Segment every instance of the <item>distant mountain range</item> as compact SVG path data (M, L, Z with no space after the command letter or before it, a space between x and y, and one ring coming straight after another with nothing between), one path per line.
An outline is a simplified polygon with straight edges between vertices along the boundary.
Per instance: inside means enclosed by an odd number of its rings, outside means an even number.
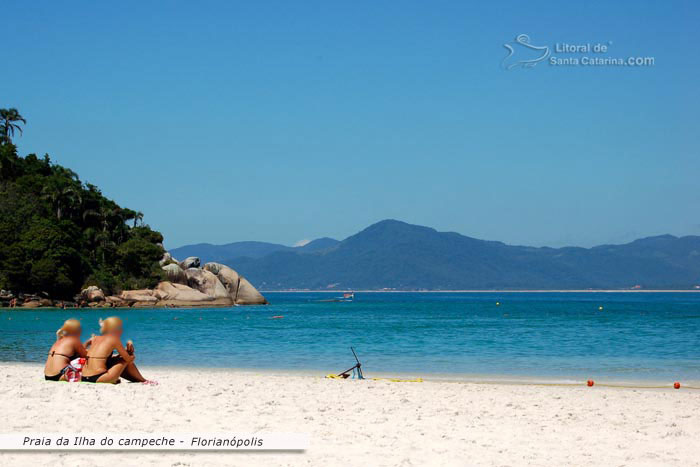
M217 246L208 244L189 245L170 251L177 258L199 256L203 262L216 261L232 266L262 290L305 289L319 290L364 289L428 290L543 289L627 289L635 287L666 289L689 289L700 283L700 236L678 237L667 235L645 238L621 245L603 245L591 248L567 247L561 248L514 246L500 242L475 239L452 232L439 232L434 229L393 220L383 220L342 241L325 238L316 240L302 247L295 247L259 242L240 242Z
M170 250L170 252L175 258L182 259L192 256L198 256L203 263L210 262L223 262L240 257L254 258L255 259L264 257L272 253L280 251L287 251L299 253L309 253L322 251L333 247L340 243L339 241L331 238L319 238L299 247L291 247L279 244L254 241L247 241L237 242L221 245L215 245L207 243L188 245Z

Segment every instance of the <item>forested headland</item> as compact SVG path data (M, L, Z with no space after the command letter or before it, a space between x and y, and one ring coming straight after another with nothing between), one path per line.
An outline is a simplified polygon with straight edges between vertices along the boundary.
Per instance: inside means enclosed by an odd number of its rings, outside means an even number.
M97 186L83 181L73 170L52 162L48 154L39 157L35 153L20 157L13 139L21 134L26 121L16 109L0 109L0 288L15 293L46 294L55 299L70 299L86 286L97 285L107 293L117 293L124 289L136 289L155 286L163 276L158 262L163 256L162 235L143 223L143 213L119 205L103 195Z

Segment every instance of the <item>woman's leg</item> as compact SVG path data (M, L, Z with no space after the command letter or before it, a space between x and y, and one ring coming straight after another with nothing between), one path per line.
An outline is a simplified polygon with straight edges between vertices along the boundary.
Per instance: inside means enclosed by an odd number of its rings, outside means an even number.
M143 382L147 381L142 375L136 366L133 361L126 367L122 375L126 379L131 382ZM126 349L129 354L133 356L135 351L133 341L129 340L126 345Z
M126 362L120 357L111 357L107 362L108 369L106 373L99 377L97 381L99 383L117 383L121 376L127 366Z
M127 364L124 361L121 357L115 356L111 356L107 361L108 375L112 370L112 368L119 365L120 367L119 373L116 378L117 379L121 377L131 382L142 382L146 381L136 366L133 361ZM102 377L97 381L103 382ZM106 373L103 377L107 377Z
M122 377L131 382L145 382L146 380L141 374L134 362L130 362L126 367L121 375Z

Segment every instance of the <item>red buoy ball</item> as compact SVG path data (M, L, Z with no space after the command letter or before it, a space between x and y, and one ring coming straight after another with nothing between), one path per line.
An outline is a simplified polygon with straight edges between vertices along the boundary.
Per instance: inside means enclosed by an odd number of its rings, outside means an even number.
M594 386L594 381L589 379L587 382L587 386L590 387Z
M680 389L681 386L679 382L674 382L673 387L676 389Z

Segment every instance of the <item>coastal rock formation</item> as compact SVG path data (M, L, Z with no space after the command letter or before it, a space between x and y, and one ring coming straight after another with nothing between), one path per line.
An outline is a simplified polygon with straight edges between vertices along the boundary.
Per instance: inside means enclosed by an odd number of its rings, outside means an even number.
M201 280L203 290L214 290L211 294L200 291L186 285L164 281L160 282L155 289L145 289L128 291L124 291L118 298L122 300L132 307L189 306L229 306L233 305L233 300L226 294L221 292L225 288L219 283L220 290L216 291L216 284L211 284L211 278L204 273L197 277ZM193 268L196 271L205 272L207 271L198 270Z
M80 298L88 303L92 303L101 302L105 301L105 295L103 291L99 287L95 286L89 286L81 291Z
M177 260L174 259L170 253L166 251L163 256L163 257L159 262L160 265L163 266L167 265L171 263L177 263Z
M214 298L199 291L191 288L185 285L164 281L165 282L160 282L154 291L154 295L161 301L199 302L205 302L212 301Z
M184 270L176 263L171 263L162 267L166 277L170 282L187 285L187 277Z
M186 270L192 268L199 268L200 266L200 259L197 257L189 257L184 260L178 263L183 270Z
M185 285L168 282L160 282L154 291L154 295L160 299L156 306L231 306L232 302L229 297L218 298L203 293Z
M202 268L218 276L222 268L226 267L228 267L220 263L214 262L207 262Z
M219 263L212 262L205 264L204 269L216 275L219 280L225 287L230 297L235 301L236 295L237 295L240 278L239 274L231 268Z
M205 264L204 269L216 275L220 282L223 284L234 303L238 305L260 305L268 303L264 297L258 292L252 284L230 267L219 263L212 262Z
M228 291L226 289L216 275L207 270L195 268L190 268L185 271L188 286L214 298L230 298Z
M121 298L122 297L114 296L107 296L106 298L105 296L106 304L107 302L110 306L117 307L123 307L128 306L128 302Z
M124 290L118 295L107 295L97 286L86 287L74 298L76 302L54 302L43 293L38 295L21 295L16 298L10 291L0 291L0 305L11 306L21 306L29 308L57 306L102 307L178 307L213 306L254 305L267 304L266 300L249 282L230 267L217 263L207 263L204 268L193 267L183 270L181 264L192 265L200 263L199 258L191 257L180 263L172 262L172 257L166 258L167 254L163 258L171 261L161 266L166 280L162 281L153 289Z
M142 289L138 290L123 291L119 296L119 297L130 306L154 306L158 302L158 298L153 295L153 290L149 289Z
M260 294L256 288L248 281L244 277L240 277L240 283L239 281L238 292L235 301L236 305L262 305L268 303L262 294Z

